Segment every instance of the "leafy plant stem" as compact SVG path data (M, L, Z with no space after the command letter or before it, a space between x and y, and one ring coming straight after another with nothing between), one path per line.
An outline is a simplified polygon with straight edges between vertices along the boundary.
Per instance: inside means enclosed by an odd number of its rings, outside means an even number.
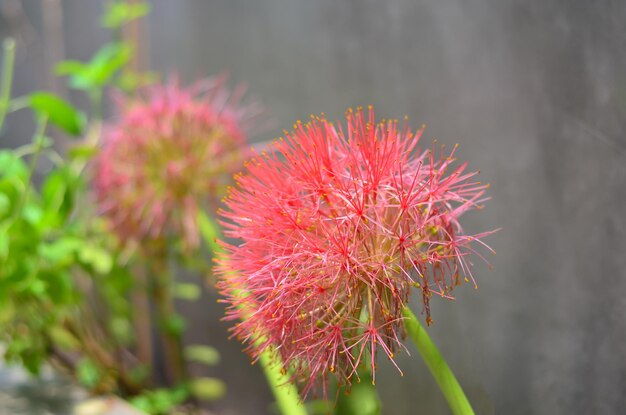
M171 289L172 283L167 262L167 253L165 241L148 257L150 262L149 278L152 286L151 294L156 308L157 315L160 325L160 333L165 351L166 355L167 368L170 379L174 384L187 381L188 379L184 357L184 351L181 332L172 326L173 321L177 318Z
M15 42L12 38L8 38L3 43L3 62L2 77L0 87L0 130L1 132L5 117L9 107L11 92L15 55Z
M151 313L150 302L147 294L148 280L148 275L144 272L136 271L138 288L133 291L132 297L133 309L133 324L136 332L135 341L137 353L137 357L142 364L146 367L151 367L153 363L153 355L151 329Z
M408 307L403 308L403 314L405 318L405 327L407 331L436 381L454 415L473 415L474 412L463 390L451 370L431 339L427 332L418 319Z
M33 143L34 149L31 158L29 166L27 178L25 181L25 188L22 194L15 212L15 218L20 215L28 199L32 180L39 158L44 146L44 136L47 124L47 116L39 116L37 119L37 127L36 132L33 138Z
M98 363L103 369L117 373L119 386L122 391L128 394L135 394L139 392L140 388L137 384L128 377L121 361L117 361L98 341L83 328L68 319L65 323L66 329L76 337L80 344L83 354Z

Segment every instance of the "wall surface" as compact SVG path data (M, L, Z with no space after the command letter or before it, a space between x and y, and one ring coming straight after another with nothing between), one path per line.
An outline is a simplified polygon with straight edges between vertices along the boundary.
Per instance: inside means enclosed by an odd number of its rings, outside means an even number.
M434 138L447 145L460 144L459 159L468 159L484 180L493 183L487 209L467 216L468 233L502 227L488 242L497 250L492 271L477 263L479 290L461 286L454 302L434 299L432 335L463 383L479 414L615 414L626 404L626 94L626 2L461 0L422 1L402 0L241 1L155 0L148 24L153 69L178 74L187 81L228 70L233 81L245 81L252 93L262 100L277 128L255 135L257 140L270 140L295 121L322 112L332 119L340 119L347 107L373 104L381 117L408 115L414 127L426 122L425 146ZM227 397L213 407L220 414L258 414L271 398L257 367L250 366L237 341L228 341L219 306L210 301L186 307L197 314L191 335L219 346L224 355L223 364L210 374L223 377L231 387ZM416 352L398 358L405 375L401 378L391 365L381 362L378 382L387 414L446 414L446 405ZM97 25L100 1L62 0L64 52L67 57L85 59L108 37ZM29 56L22 56L17 74L16 94L45 85L39 1L23 1L35 33ZM17 144L19 120L2 136L2 145Z

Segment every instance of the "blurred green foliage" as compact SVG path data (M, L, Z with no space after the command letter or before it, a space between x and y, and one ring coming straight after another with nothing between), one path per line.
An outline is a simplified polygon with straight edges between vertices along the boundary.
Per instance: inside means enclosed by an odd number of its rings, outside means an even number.
M89 190L89 162L98 155L104 89L114 87L132 95L138 87L154 82L155 74L134 72L129 66L135 47L121 39L118 29L150 11L148 3L106 2L102 25L113 30L114 41L105 45L87 61L66 60L57 65L56 74L68 77L68 85L87 94L93 105L88 115L65 100L49 92L37 91L22 97L11 98L11 80L13 71L14 41L5 42L5 56L0 82L0 130L7 114L26 109L32 112L36 131L30 143L14 150L0 150L0 341L3 345L5 360L23 365L30 373L37 375L45 364L52 364L95 393L113 393L129 398L138 407L152 414L172 413L195 403L189 398L214 400L224 395L225 385L219 379L186 377L176 380L152 370L155 358L168 360L172 357L149 355L145 362L138 352L143 347L152 348L153 333L180 342L187 322L173 307L154 321L153 310L162 298L154 297L155 285L166 290L165 299L197 300L202 294L201 286L193 283L177 283L166 265L161 271L162 275L152 281L150 259L137 250L122 248L105 223L96 213ZM206 345L194 345L180 352L180 359L213 366L219 362L219 351ZM48 126L55 126L61 133L77 138L64 155L56 153L53 139L47 135ZM137 326L143 317L148 337L138 337ZM177 258L181 264L202 262L196 258ZM148 298L143 304L137 303L137 296Z
M131 46L125 43L111 43L104 46L87 62L82 62L74 60L68 60L60 62L56 68L57 75L65 76L69 76L69 80L68 85L74 89L85 90L91 90L95 88L101 88L109 83L118 72L131 58L133 53Z
M148 3L140 2L136 3L116 2L110 2L106 5L104 14L101 21L103 27L114 29L118 28L132 21L145 16L150 12L150 6Z
M20 361L33 375L38 373L43 362L56 353L64 353L65 359L76 360L85 350L80 350L85 333L79 323L85 323L88 317L82 309L88 295L96 295L88 288L98 286L98 299L106 310L107 322L101 330L115 335L111 338L128 343L132 333L129 327L118 322L130 319L132 309L125 299L133 286L132 276L127 266L120 263L113 238L104 231L104 225L96 218L85 220L86 215L77 213L80 201L85 197L86 187L82 168L84 160L65 162L56 166L46 173L39 187L32 183L39 156L53 153L50 139L41 136L35 138L32 144L13 151L0 151L0 337L6 346L5 359L12 361ZM56 113L71 119L78 113L65 102L50 98L50 94L38 94L47 102L34 108L39 124L48 117L40 114ZM82 360L76 364L78 379L89 387L96 387L94 376L89 376L89 367L96 365L93 361ZM30 164L26 163L22 157L30 157ZM59 122L62 126L67 120Z
M45 92L32 93L29 97L31 108L41 116L45 116L53 124L60 128L67 133L76 136L81 135L85 124L85 115L57 96L53 94Z

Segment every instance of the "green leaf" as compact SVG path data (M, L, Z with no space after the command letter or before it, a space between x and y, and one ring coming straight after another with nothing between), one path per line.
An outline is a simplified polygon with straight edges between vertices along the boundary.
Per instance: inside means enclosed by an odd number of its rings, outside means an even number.
M138 395L140 396L132 397L130 401L131 405L140 410L147 413L150 413L151 408L152 409L150 400L148 396L144 395Z
M211 378L206 377L202 378L198 378L191 381L190 388L192 395L201 400L206 400L210 401L218 399L226 394L226 386L224 382L216 378Z
M184 386L178 386L178 387L167 389L159 389L146 391L142 394L131 399L131 404L135 407L147 413L154 414L160 414L169 413L178 405L184 402L189 395L188 389Z
M67 213L71 210L71 206L63 206L66 199L67 184L65 175L60 171L55 171L48 175L43 183L41 193L43 206L48 216L55 218L60 216L65 217Z
M31 294L35 296L35 297L42 298L45 296L46 289L46 285L43 281L39 280L33 280L28 286L28 290Z
M68 155L71 160L80 160L87 161L94 157L98 152L100 148L96 145L90 144L81 144L83 145L74 146L68 150Z
M0 192L0 218L4 217L6 215L10 212L11 206L11 201L9 197L5 194L2 192Z
M100 85L106 83L115 72L123 67L130 59L132 55L132 49L128 44L122 43L112 43L105 46L99 50L89 63L89 67L94 81Z
M139 364L133 368L129 371L129 378L134 382L140 383L144 381L150 374L151 373L150 368L149 366L143 364Z
M43 366L45 358L44 354L38 350L34 349L25 351L21 356L21 360L24 366L30 374L37 376L39 375L42 366Z
M57 269L49 271L43 271L38 277L45 281L46 289L46 296L48 296L50 301L57 306L74 303L74 301L77 297L77 294L74 290L74 282L68 271Z
M133 51L131 47L125 43L109 43L101 48L92 58L89 62L83 63L76 61L64 61L58 64L56 68L57 74L66 75L70 76L69 86L73 88L83 90L89 90L98 89L107 84L114 75L131 59Z
M196 300L201 297L201 291L200 287L196 284L192 283L177 283L174 287L174 296L178 298L191 301Z
M144 2L135 3L117 2L108 3L104 14L102 18L102 25L107 28L118 28L131 21L142 17L146 15L150 12L150 5Z
M22 213L22 216L25 221L30 224L34 226L38 225L41 221L43 217L43 211L40 206L32 203L29 203L24 206Z
M46 178L42 186L41 194L42 196L42 204L46 212L47 218L52 225L57 225L54 220L60 221L59 225L64 223L72 211L74 206L75 192L79 184L80 177L75 173L66 165L51 172Z
M80 383L88 388L92 388L96 386L102 378L102 373L100 369L96 363L90 359L84 358L77 364L76 371L76 375Z
M186 324L185 319L181 316L176 314L169 317L164 323L164 328L167 333L177 336L181 336L185 330Z
M130 269L120 266L115 266L107 275L106 283L107 282L106 287L110 287L114 295L118 296L122 296L135 285L135 278L133 274L128 270Z
M8 257L10 241L9 235L7 231L9 227L7 223L0 223L0 260L4 260Z
M21 179L25 179L28 175L28 168L21 158L15 155L12 151L8 150L0 150L0 176L9 178L13 177L17 177Z
M72 75L76 75L80 73L85 70L86 66L83 62L72 60L66 60L58 63L55 68L55 73L60 76Z
M218 364L220 360L220 355L218 351L214 348L209 346L201 345L190 345L185 348L184 353L186 359L192 361L200 363L211 366Z
M9 203L7 207L8 211L3 214L7 216L5 217L10 217L13 213L22 198L24 187L22 182L18 179L0 179L0 193L4 195Z
M80 344L76 338L69 331L64 328L60 326L54 326L48 329L48 333L54 343L62 349L71 351L76 350L80 347Z
M132 342L133 334L133 329L131 324L128 319L120 317L115 317L110 320L109 326L112 333L116 338L118 342L123 344L128 345Z
M101 274L108 274L111 270L113 266L113 259L109 252L93 244L84 244L79 251L79 260L83 263L92 267L97 272Z
M50 122L70 134L76 136L81 134L85 122L85 118L83 114L68 103L54 94L45 92L39 92L30 95L30 105L36 113L47 116Z
M66 237L47 243L41 243L38 247L37 254L43 259L50 262L67 265L71 264L73 261L75 253L79 251L84 243L81 239L73 237Z

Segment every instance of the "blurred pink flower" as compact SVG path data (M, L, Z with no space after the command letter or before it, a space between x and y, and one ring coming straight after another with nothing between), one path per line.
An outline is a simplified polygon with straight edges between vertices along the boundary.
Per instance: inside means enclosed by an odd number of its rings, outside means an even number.
M194 248L200 243L196 219L198 209L222 196L233 172L241 168L241 163L247 154L246 139L247 122L259 112L253 107L239 105L244 90L240 87L232 95L224 85L224 78L206 80L184 89L175 80L163 85L151 86L135 97L118 100L118 120L105 127L101 152L96 159L94 185L97 199L101 212L109 218L112 227L124 244L132 240L142 243L170 236L182 237L185 247Z
M433 150L422 151L415 148L423 130L413 132L405 125L399 130L397 119L376 123L371 106L368 113L347 111L347 129L316 116L309 124L296 123L294 132L275 143L273 152L254 157L247 164L247 172L236 176L237 183L225 200L228 209L221 212L227 237L241 239L241 245L224 244L226 251L218 261L219 286L229 305L227 319L238 320L233 332L246 343L254 360L267 348L276 350L296 379L304 383L306 392L320 380L325 392L326 373L333 372L342 384L350 384L367 355L375 381L375 356L381 352L393 361L395 351L403 348L401 340L404 336L402 310L409 300L411 288L419 288L427 323L431 323L429 303L433 293L449 299L454 287L473 278L468 254L476 252L472 245L491 232L470 236L464 234L458 220L463 213L480 206L486 185L473 181L476 172L465 172L466 163L452 169L453 153L436 157Z

